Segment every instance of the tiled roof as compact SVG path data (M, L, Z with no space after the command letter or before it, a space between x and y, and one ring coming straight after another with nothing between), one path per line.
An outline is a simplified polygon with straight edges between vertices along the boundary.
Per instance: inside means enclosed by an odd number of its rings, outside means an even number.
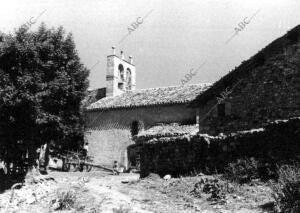
M199 127L195 125L188 125L168 124L164 124L166 125L162 125L154 126L146 130L141 131L138 135L134 138L137 143L155 138L168 137L172 137L186 135L186 134L190 135L194 135L198 133L199 129Z
M105 109L120 108L126 108L147 106L177 104L188 103L194 99L198 95L209 88L210 84L206 83L202 84L198 84L179 86L175 86L155 88L143 89L133 91L129 91L122 94L118 96L111 97L107 97L103 98L92 104L87 107L87 110Z

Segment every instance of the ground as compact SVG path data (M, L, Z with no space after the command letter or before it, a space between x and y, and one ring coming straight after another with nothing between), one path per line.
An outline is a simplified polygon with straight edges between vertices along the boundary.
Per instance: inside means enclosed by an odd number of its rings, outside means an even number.
M244 213L251 212L268 212L267 207L272 203L271 192L267 183L254 182L250 185L237 185L229 184L231 191L222 202L214 200L208 201L209 194L193 192L195 184L201 179L212 178L209 176L200 176L173 178L166 180L160 178L156 175L151 175L147 178L143 179L139 179L139 174L131 173L126 173L118 175L113 175L107 172L99 171L93 171L88 173L82 172L59 172L55 171L46 176L40 176L26 183L22 188L15 189L13 195L11 190L6 191L0 195L0 212L28 212L32 213L39 212L109 212L172 212L199 212L204 213L215 212L219 213L236 212ZM11 199L11 203L7 202Z

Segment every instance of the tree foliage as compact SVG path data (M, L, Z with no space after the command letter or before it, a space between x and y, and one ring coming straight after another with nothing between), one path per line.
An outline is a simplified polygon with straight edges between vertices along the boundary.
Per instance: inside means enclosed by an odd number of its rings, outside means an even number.
M67 35L62 27L55 29L49 29L42 23L36 32L31 32L27 29L23 27L19 28L13 35L4 35L0 47L0 118L1 126L8 139L0 141L3 150L13 150L22 143L22 148L30 151L43 144L51 142L60 147L75 146L83 139L84 126L81 106L81 102L85 95L88 84L87 79L89 72L80 61L73 38L71 34Z

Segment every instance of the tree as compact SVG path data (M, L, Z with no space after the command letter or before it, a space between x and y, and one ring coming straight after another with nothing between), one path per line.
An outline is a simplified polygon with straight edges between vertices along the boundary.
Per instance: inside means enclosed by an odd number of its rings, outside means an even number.
M24 155L28 155L32 162L37 158L35 152L36 148L46 143L52 143L60 148L73 147L78 147L79 143L83 141L84 127L83 114L81 102L85 95L88 84L87 78L89 74L88 70L81 62L75 48L75 44L71 33L66 35L62 27L55 29L48 29L43 23L36 32L29 32L27 28L21 27L12 35L3 35L2 43L0 40L0 119L2 126L7 136L7 140L0 141L0 145L6 149L0 155L8 157L11 151L18 151Z

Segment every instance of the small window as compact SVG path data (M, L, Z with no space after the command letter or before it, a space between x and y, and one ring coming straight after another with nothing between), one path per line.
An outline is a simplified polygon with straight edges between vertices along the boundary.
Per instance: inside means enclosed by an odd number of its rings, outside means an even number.
M231 115L231 103L229 102L223 102L225 103L221 103L217 105L217 106L216 114L214 114L218 117L222 117L226 116Z
M123 90L124 90L124 84L122 83L118 83L118 89Z
M225 104L226 103L220 103L222 104L218 104L217 107L217 113L218 117L224 117L226 115Z

